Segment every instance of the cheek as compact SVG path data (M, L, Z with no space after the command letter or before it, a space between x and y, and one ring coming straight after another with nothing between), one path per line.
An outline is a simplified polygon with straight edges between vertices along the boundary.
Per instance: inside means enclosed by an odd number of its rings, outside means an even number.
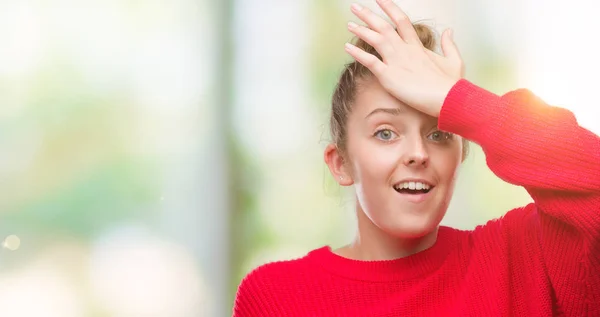
M356 149L352 153L352 172L356 182L367 182L371 180L385 181L393 172L397 167L399 158L397 151L393 151L392 147L378 146L372 142L366 141L354 148Z
M434 152L435 158L432 154L431 163L439 176L443 182L450 183L454 182L459 173L462 155L460 147L455 148L442 150Z

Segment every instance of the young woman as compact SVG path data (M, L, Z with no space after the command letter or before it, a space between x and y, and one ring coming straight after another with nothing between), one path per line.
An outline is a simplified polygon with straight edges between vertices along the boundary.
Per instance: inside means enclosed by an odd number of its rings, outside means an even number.
M336 250L325 247L312 251L302 258L266 264L248 274L239 287L233 312L236 316L600 316L600 138L579 126L570 111L547 105L527 90L517 90L499 97L462 78L462 62L449 30L442 34L443 56L430 52L433 46L428 28L413 25L402 11L390 0L379 0L379 4L394 23L395 27L367 9L354 4L352 10L369 28L350 23L347 28L360 38L357 45L347 45L346 50L356 61L346 66L334 94L331 123L333 142L325 151L325 160L333 176L343 186L355 186L357 201L358 235L351 244ZM481 145L491 170L505 181L525 187L535 202L508 212L505 216L470 231L457 230L439 225L450 201L458 169L465 154L466 138Z

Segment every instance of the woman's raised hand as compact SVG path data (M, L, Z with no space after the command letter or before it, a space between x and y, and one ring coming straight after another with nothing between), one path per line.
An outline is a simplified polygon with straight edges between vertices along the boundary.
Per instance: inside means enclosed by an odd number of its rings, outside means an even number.
M400 100L418 110L435 117L439 116L440 111L447 94L454 85L463 75L464 69L462 60L458 50L452 39L452 30L446 30L442 36L442 44L443 56L426 49L422 44L411 22L405 13L391 0L377 0L378 4L394 23L396 28L385 20L370 10L357 4L352 5L351 10L359 19L366 23L368 27L358 25L352 22L348 23L348 29L353 33L375 48L383 60L376 57L349 43L346 44L346 51L375 75L383 87L391 94Z

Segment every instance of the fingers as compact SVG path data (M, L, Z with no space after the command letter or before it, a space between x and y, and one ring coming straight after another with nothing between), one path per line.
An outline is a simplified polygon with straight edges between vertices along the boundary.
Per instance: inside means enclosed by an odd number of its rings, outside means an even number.
M462 61L462 59L459 51L455 43L454 42L452 37L453 33L452 29L448 29L443 32L442 37L441 43L442 49L444 56L454 61Z
M353 22L348 22L348 30L369 44L377 50L384 60L386 56L390 56L394 51L393 47L389 41L386 41L385 37L378 33L366 27L358 25Z
M453 29L448 29L443 32L442 37L442 50L445 57L460 69L460 76L463 77L465 73L465 67L461 55L457 46L453 39Z
M346 52L352 56L358 62L366 67L376 76L378 76L382 74L386 67L386 65L374 55L367 53L361 49L349 43L345 43L345 48Z
M398 40L400 40L397 33L392 25L386 21L381 17L374 13L370 10L357 4L353 4L351 7L351 11L361 20L365 22L371 29L389 38L389 40L395 38Z
M406 14L391 0L377 0L378 4L386 14L394 23L400 36L406 43L413 44L422 44L410 20Z

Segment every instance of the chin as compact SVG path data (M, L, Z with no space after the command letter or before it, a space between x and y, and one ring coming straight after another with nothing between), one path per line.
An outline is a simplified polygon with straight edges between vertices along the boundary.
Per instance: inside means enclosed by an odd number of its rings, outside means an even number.
M425 219L407 219L394 225L388 225L381 228L389 234L396 237L404 239L415 239L424 237L436 230L442 220L438 221L430 218Z

